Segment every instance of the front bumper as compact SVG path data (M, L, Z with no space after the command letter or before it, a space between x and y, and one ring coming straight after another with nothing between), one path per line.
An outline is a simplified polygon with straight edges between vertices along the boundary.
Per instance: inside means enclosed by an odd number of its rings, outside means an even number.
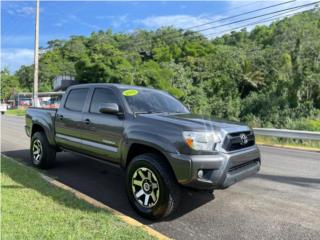
M221 152L211 155L192 155L170 154L170 161L179 183L186 186L198 189L221 189L226 188L239 181L256 173L260 170L260 166L261 162L260 157L260 152L257 146L255 145L251 147L232 152L225 153ZM202 177L198 176L199 169L203 171Z

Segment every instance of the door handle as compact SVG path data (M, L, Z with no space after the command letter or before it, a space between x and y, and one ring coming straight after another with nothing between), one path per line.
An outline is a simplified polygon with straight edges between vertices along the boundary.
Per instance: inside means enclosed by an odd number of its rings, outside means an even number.
M90 119L85 119L85 121L84 121L86 125L89 125L91 123Z
M64 119L63 118L63 115L60 115L59 113L58 118L60 120Z

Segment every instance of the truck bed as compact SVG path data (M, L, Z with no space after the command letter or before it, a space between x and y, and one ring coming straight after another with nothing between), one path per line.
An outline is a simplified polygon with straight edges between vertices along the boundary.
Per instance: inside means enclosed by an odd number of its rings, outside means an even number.
M27 110L27 114L30 113L35 114L39 113L40 114L44 114L46 113L52 117L55 117L55 115L58 109L56 108L49 108L33 107L29 107Z

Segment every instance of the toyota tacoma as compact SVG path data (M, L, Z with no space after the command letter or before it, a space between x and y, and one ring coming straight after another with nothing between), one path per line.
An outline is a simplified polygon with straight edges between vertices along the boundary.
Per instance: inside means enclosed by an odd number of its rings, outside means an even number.
M48 168L54 165L57 151L69 151L79 153L101 161L115 164L126 171L126 191L130 202L134 209L141 215L148 218L155 219L167 216L173 212L179 205L181 186L201 190L224 189L241 180L258 172L260 168L260 152L255 143L254 133L250 127L240 123L224 121L193 114L180 102L168 93L159 90L141 87L116 84L82 84L69 87L63 96L58 109L28 108L26 115L26 132L30 139L30 151L32 163L39 168Z

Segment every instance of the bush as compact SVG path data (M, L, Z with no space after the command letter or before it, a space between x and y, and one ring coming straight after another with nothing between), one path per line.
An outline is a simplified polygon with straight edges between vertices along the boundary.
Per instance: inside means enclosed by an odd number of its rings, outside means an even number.
M320 120L305 119L301 119L301 120L294 121L289 124L288 127L290 129L300 130L313 131L319 131L320 133Z

